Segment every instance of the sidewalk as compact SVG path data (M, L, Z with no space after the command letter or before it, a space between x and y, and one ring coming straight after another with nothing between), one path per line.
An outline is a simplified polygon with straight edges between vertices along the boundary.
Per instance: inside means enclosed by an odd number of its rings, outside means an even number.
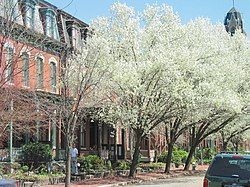
M171 178L184 176L199 175L204 174L208 168L207 164L202 166L197 166L196 170L194 171L182 171L183 168L179 168L177 169L171 170L170 174L166 174L161 172L143 173L137 174L137 177L134 179L126 177L119 177L115 176L107 178L95 179L91 179L78 182L74 183L71 184L71 187L103 187L120 186L124 186L130 184L146 182L153 181L159 179L167 179ZM47 185L42 187L62 187L65 185L63 184L58 184L56 185Z

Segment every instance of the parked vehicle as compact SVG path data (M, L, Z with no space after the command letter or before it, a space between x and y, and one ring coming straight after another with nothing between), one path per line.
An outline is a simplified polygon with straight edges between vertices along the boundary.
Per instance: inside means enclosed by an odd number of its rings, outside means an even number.
M8 180L3 178L4 177L0 175L0 187L16 187L17 185L16 186L16 181L12 180Z
M215 156L215 157L206 173L203 184L203 187L250 187L250 154L244 153L246 154L239 154L235 152L224 152Z

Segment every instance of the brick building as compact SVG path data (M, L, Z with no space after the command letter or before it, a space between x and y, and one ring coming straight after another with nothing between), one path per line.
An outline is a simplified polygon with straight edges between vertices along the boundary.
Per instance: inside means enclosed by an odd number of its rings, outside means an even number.
M12 147L19 147L25 143L36 140L40 141L47 142L54 146L56 145L56 137L58 130L51 117L54 111L47 110L46 114L39 106L38 100L49 100L51 97L60 98L60 92L59 81L62 64L65 59L65 54L63 51L66 49L71 51L77 49L80 41L86 37L86 32L87 24L59 9L53 5L43 0L0 0L0 25L1 29L0 34L0 96L0 121L3 131L0 135L1 138L0 147L5 149L11 141ZM10 135L9 128L13 128Z
M57 158L63 158L65 154L65 136L62 131L61 120L63 120L62 116L58 116L56 111L49 107L45 109L41 107L41 102L49 103L53 100L60 100L61 94L61 90L59 86L60 72L67 54L77 50L80 46L82 41L86 39L88 25L64 11L59 9L55 6L43 0L2 0L0 3L0 25L2 30L0 33L0 38L2 46L0 46L1 61L0 66L0 117L1 128L5 129L0 135L1 139L0 144L0 161L11 159L10 155L15 155L23 144L36 141L40 142L49 143L54 150ZM90 116L84 116L76 131L76 143L81 154L98 154L104 157L114 158L116 154L119 160L125 157L126 136L124 129L114 129L110 126L98 121L94 121ZM13 152L9 152L6 148L13 148Z

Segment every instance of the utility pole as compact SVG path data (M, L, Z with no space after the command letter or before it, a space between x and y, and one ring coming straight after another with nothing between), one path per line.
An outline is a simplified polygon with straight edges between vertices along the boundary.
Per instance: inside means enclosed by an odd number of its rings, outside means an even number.
M36 120L36 142L39 142L39 135L40 121L38 120ZM36 106L36 112L38 116L40 111L39 108L40 108L39 103L39 101L36 97L36 103L37 101Z
M13 113L13 99L11 99L10 106L10 110L11 114L9 127L10 132L9 137L10 141L9 142L9 155L11 165L13 162L13 121L12 117ZM12 174L12 170L11 168L11 172Z

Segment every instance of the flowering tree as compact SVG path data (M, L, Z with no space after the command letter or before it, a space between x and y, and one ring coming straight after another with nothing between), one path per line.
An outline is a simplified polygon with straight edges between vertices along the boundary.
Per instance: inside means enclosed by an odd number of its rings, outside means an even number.
M192 126L190 131L191 141L191 147L185 166L185 170L188 170L195 149L202 140L224 128L238 117L248 112L247 111L249 100L249 57L248 44L245 35L238 33L233 37L230 36L222 30L214 28L213 29L213 35L202 38L196 36L195 40L199 39L204 41L209 40L209 44L203 42L204 50L208 49L205 60L202 66L207 69L205 79L202 84L202 88L200 98L204 98L201 100L197 100L196 105L201 107L202 110L198 110L192 115L198 123ZM208 24L202 24L198 22L199 32L205 34L208 30L212 31ZM205 58L201 58L203 62ZM212 75L208 73L212 71ZM200 47L197 51L200 51Z
M228 149L228 145L238 136L247 137L247 133L249 132L250 128L249 119L246 118L249 116L244 116L244 115L239 117L230 124L221 130L220 130L218 134L220 139L222 140L222 151L227 151Z
M181 57L189 66L187 79L193 84L192 95L185 108L179 111L174 119L170 120L166 127L166 133L168 141L168 148L171 153L171 148L180 135L186 130L190 129L191 144L190 152L186 162L185 169L188 169L195 149L200 143L203 140L210 135L215 133L226 126L236 118L239 114L244 114L247 107L249 86L248 77L248 57L247 52L248 48L246 37L240 33L234 38L230 37L225 31L222 25L213 25L208 20L198 19L189 23L185 27L185 32L189 39L183 42L182 47L187 47L187 52L183 53ZM166 172L169 172L171 154L169 154L166 166ZM207 35L207 32L213 32L213 35Z
M71 159L69 150L72 148L75 138L75 131L78 123L79 124L83 109L90 108L96 108L100 107L104 99L101 89L101 85L106 83L106 79L110 74L109 65L108 63L110 58L109 53L106 46L106 41L99 37L93 36L88 38L86 41L82 41L82 46L78 49L73 54L69 54L67 50L65 52L67 58L63 61L61 76L62 100L56 105L58 113L60 113L63 119L62 122L62 130L65 136L66 140L66 157L67 161L66 168L66 179L65 186L69 186L70 182Z
M108 109L102 114L104 119L111 123L132 129L135 140L134 152L129 176L134 176L140 152L141 140L149 134L155 127L164 122L182 118L182 114L190 117L182 119L184 126L199 128L204 138L222 128L234 118L244 107L241 95L238 91L239 86L244 84L240 80L248 74L245 69L247 62L244 56L245 48L245 38L239 34L238 39L230 37L225 31L222 25L213 25L208 20L200 19L193 21L186 25L181 25L180 20L168 5L158 6L149 6L139 15L135 13L133 9L122 4L117 3L112 6L112 16L108 18L102 18L93 23L95 35L106 39L110 57L109 61L113 74L111 79L107 84L109 101L106 105ZM192 158L193 147L188 158L188 164ZM241 47L242 43L244 50L239 49L235 52L236 47ZM194 148L202 139L195 141ZM205 132L213 126L213 131ZM180 127L176 135L183 131ZM222 124L219 128L216 124Z
M108 94L109 102L107 102L108 111L103 114L104 118L115 125L121 125L126 128L132 129L135 140L134 152L130 172L130 176L135 176L135 171L137 166L140 151L141 141L144 138L158 125L165 120L170 118L183 104L176 104L176 101L185 100L186 94L180 90L189 90L191 87L183 78L178 70L179 66L176 62L177 56L181 53L180 42L184 34L179 18L173 12L171 8L165 5L161 7L154 6L150 6L140 15L135 14L133 9L119 3L112 5L112 17L110 18L97 20L94 24L95 34L99 35L105 38L109 41L108 45L110 48L112 57L110 61L114 68L112 77L107 86L110 91ZM179 48L178 52L174 53L172 49Z

